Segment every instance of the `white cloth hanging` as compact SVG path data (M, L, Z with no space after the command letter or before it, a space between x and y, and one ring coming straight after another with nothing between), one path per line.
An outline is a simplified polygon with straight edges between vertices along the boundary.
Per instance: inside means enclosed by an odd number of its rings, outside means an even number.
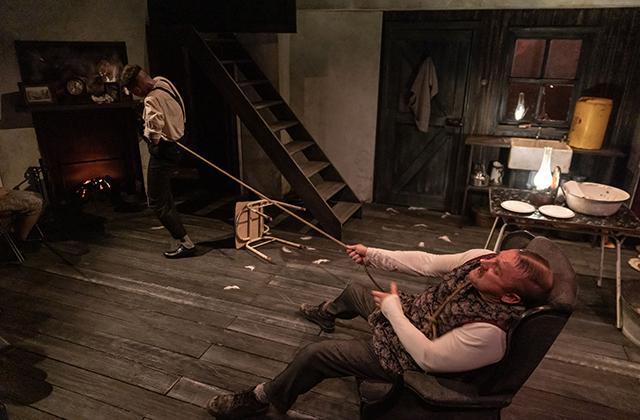
M413 110L416 124L419 130L423 132L427 132L429 127L429 122L431 110L431 100L438 92L438 85L435 67L431 58L427 57L421 65L415 80L410 90L412 94L409 100L409 107Z

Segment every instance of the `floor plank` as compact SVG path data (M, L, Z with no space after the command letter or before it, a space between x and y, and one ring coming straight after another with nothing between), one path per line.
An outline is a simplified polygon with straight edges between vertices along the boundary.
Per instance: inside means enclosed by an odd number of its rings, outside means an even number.
M276 236L314 248L301 250L270 243L261 249L273 259L271 264L233 244L233 227L229 221L184 214L185 225L202 253L197 258L175 261L165 259L161 253L171 247L171 238L148 211L133 216L106 212L105 230L72 237L61 235L19 266L0 265L0 334L15 346L0 358L5 367L22 362L18 375L11 376L13 385L0 385L0 399L6 406L12 419L208 419L204 405L214 395L245 390L278 374L303 346L322 340L370 337L366 320L340 320L334 334L321 333L319 327L304 320L298 312L301 302L319 302L336 297L350 281L373 287L366 273L353 264L342 247L314 231L280 216L273 231ZM603 287L596 286L601 250L592 243L554 238L571 260L579 277L580 292L576 311L548 355L503 414L503 419L624 419L640 417L640 350L615 328L615 286L614 253L607 249ZM366 205L362 217L346 223L342 242L392 249L455 252L484 247L489 229L461 225L458 219L441 213L393 206ZM353 378L327 380L299 398L288 418L357 420L358 416L357 396ZM372 276L386 288L394 280L402 291L417 293L440 280L370 269ZM623 264L623 281L640 280L640 274ZM623 249L622 260L637 256L636 249Z

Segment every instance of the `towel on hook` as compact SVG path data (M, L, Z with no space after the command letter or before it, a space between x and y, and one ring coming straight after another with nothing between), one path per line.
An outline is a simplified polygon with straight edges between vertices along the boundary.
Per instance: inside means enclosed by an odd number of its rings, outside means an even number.
M427 132L429 127L429 122L431 110L431 100L438 92L438 85L435 67L431 58L427 57L421 65L415 80L410 90L412 94L409 100L409 107L414 111L416 125L420 131Z

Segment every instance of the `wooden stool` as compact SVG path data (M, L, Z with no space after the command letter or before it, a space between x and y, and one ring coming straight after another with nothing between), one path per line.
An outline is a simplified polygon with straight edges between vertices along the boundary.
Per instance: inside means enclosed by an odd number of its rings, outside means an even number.
M269 227L265 224L265 219L271 220L272 218L263 213L263 208L273 204L271 200L259 200L251 202L237 202L235 214L235 234L236 248L239 249L245 247L257 255L270 262L271 258L255 249L258 247L273 242L278 242L303 249L304 245L295 243L274 237L269 234ZM302 210L304 208L281 202L276 202L280 205L298 210Z

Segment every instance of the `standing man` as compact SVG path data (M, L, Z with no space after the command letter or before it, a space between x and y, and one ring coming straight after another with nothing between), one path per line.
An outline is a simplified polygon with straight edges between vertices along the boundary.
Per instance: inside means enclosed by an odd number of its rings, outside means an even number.
M195 256L197 252L195 245L188 236L175 205L171 189L171 180L170 176L183 155L183 149L176 143L184 137L186 117L184 103L175 86L168 79L161 77L152 78L138 65L127 65L123 70L121 78L122 85L135 95L143 97L144 105L143 115L144 125L144 132L143 136L149 147L150 157L148 166L147 187L149 205L165 228L169 231L173 238L179 240L181 244L174 250L163 253L165 257L175 259Z

